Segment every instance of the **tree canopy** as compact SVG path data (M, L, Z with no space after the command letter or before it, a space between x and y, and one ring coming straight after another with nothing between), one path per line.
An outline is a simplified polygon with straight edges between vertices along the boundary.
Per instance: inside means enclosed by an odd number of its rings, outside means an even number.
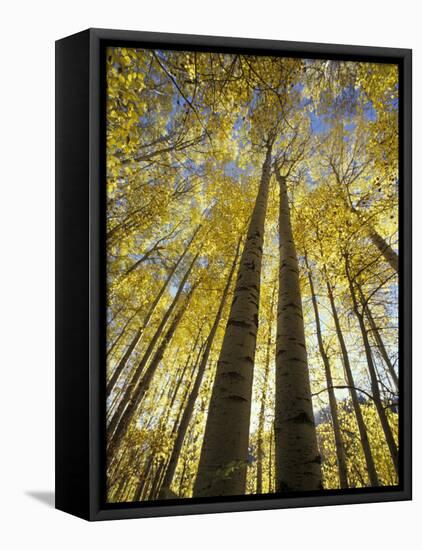
M107 496L113 502L392 485L398 480L398 67L390 64L198 52L109 47L106 60L107 84Z

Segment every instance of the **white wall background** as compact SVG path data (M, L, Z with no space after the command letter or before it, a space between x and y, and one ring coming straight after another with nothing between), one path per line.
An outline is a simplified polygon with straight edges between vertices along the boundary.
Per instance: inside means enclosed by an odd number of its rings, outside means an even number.
M421 64L422 46L418 2L411 0L355 0L348 2L333 0L243 0L239 2L224 0L117 0L23 1L2 2L0 42L0 138L1 142L0 185L0 409L0 545L6 549L24 548L69 549L95 547L101 550L116 548L229 549L276 548L353 549L416 547L422 514L421 495L421 409L417 399L421 382L418 353L414 359L415 417L415 501L410 502L137 520L90 524L57 511L47 504L54 487L53 411L54 335L54 40L89 27L111 28L400 47L414 48L414 132L415 275L422 265L419 249L422 227L417 205L421 203L420 134ZM415 340L417 345L422 324L418 316L422 303L419 279L415 276Z

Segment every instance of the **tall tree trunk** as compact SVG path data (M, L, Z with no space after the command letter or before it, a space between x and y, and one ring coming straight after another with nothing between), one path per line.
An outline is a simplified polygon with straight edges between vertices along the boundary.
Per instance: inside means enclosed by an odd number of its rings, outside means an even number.
M189 368L192 366L192 359L198 347L199 340L200 340L204 324L204 321L199 328L197 332L194 342L191 347L187 358L182 368L177 370L177 374L181 374L175 378L177 378L176 383L172 389L172 396L170 402L168 406L166 406L167 410L167 414L165 416L167 422L177 397L179 393L179 389L183 381L184 381ZM202 348L201 344L197 353L197 357L190 374L192 376L196 368ZM184 394L183 393L182 402L184 398ZM176 353L176 359L178 354Z
M336 448L336 453L339 476L340 488L348 488L347 467L345 451L339 422L337 401L334 389L330 362L327 354L323 340L319 312L318 302L316 297L312 274L306 254L305 255L305 263L307 268L309 285L310 286L312 302L314 311L317 336L318 345L321 357L323 361L330 407L332 421Z
M168 498L169 489L170 489L188 427L191 419L195 404L202 382L214 340L223 312L237 263L239 255L241 240L239 240L234 258L220 302L214 321L207 339L204 351L195 380L194 384L183 412L178 429L176 437L163 481L160 493L160 499Z
M182 492L184 483L187 466L187 462L185 461L184 460L183 467L180 478L178 490L178 494L180 498L183 498Z
M186 255L190 247L201 227L201 225L199 225L181 255L178 259L169 273L155 298L150 306L146 315L141 325L135 333L128 347L113 372L107 384L107 396L109 396L128 362L129 359L140 340L144 331L148 325L155 310L175 272Z
M210 402L197 476L194 488L194 496L240 495L245 493L254 360L255 356L258 319L262 254L265 221L271 172L271 159L272 143L268 142L258 194L249 225L245 244L241 259L233 300L218 362L214 384Z
M355 291L354 284L350 271L348 255L345 255L346 274L348 281L355 315L358 321L361 332L364 345L367 362L368 370L370 377L372 394L374 402L390 453L393 464L397 474L399 469L398 460L398 452L397 447L390 425L388 421L383 403L381 398L377 376L375 365L373 361L372 353L364 319L363 313L360 311Z
M265 419L265 412L268 389L269 370L272 344L272 334L273 314L275 297L276 285L274 285L271 298L269 318L268 319L268 331L265 360L264 369L264 376L258 425L257 452L257 466L256 489L256 494L261 494L263 491L263 459L264 455L263 450L263 442Z
M158 496L158 491L160 483L165 466L165 459L161 458L159 461L158 465L154 474L149 495L148 500L157 500Z
M137 384L117 426L111 438L107 451L109 452L112 456L122 440L127 431L135 413L139 406L144 396L148 390L152 379L164 355L166 349L173 336L176 329L182 317L186 310L191 297L195 288L194 284L186 297L184 302L175 316L164 336L152 359L144 376Z
M189 386L189 381L179 401L177 418L174 422L170 435L167 435L165 430L168 423L175 400L179 392L180 386L191 364L191 357L197 346L202 330L203 326L201 326L198 332L194 343L189 354L189 356L182 369L182 372L172 393L170 404L165 407L166 411L160 424L159 432L162 432L159 436L162 440L173 437L176 432L176 428L178 424L181 413L184 407ZM193 376L203 349L203 344L199 346L199 350L189 376ZM167 459L161 462L163 463L163 468L160 468L160 477L158 481L159 482L154 485L156 494L161 485L162 475L167 463ZM139 493L139 485L142 485L142 478L141 478L135 491L135 495ZM154 451L150 456L154 459ZM151 497L151 490L150 492L150 499Z
M335 176L341 192L341 196L346 208L358 217L362 224L365 224L368 236L390 266L397 272L399 268L398 261L398 255L380 234L375 229L372 224L368 224L361 212L354 206L350 197L347 193L347 195L343 192L344 184L341 180L338 173L335 171Z
M273 451L274 429L274 422L272 422L271 425L270 437L269 450L268 472L268 492L273 492L273 478L272 474L273 468Z
M126 330L129 325L136 315L140 312L141 308L138 308L126 321L118 335L113 342L112 342L107 350L107 357L109 357L118 343L125 333Z
M398 255L393 249L377 231L371 226L369 230L369 236L374 245L375 245L384 258L397 273L399 268L398 261Z
M125 306L124 302L121 302L119 306L115 312L108 318L106 323L107 325L107 327L114 322L121 312L124 310Z
M166 413L160 425L159 431L163 431L159 437L163 438L168 437L165 433L165 427L168 422L172 408L179 391L181 383L185 377L189 366L191 366L191 357L197 346L203 326L201 326L198 332L194 343L191 349L187 360L182 368L182 371L174 388L170 403L166 408ZM146 466L149 470L145 469L146 473L142 475L136 487L133 500L139 500L138 494L139 495L146 492L143 489L145 483L145 479L149 474L151 467L150 461L151 463L155 457L154 452L152 452L149 461ZM181 396L178 415L173 425L170 437L172 437L176 431L180 416L183 409L187 393L188 393L189 383L182 396ZM196 359L189 375L193 375L202 352L203 344L199 348ZM160 397L157 401L160 401Z
M286 182L276 166L275 173L280 189L279 236L280 262L279 267L279 289L277 319L276 362L275 420L276 480L276 492L322 489L321 458L318 448L310 385L299 279L299 270L296 251L292 232Z
M135 491L134 496L132 500L136 502L141 500L143 496L143 493L147 483L153 463L153 455L151 455L146 464L146 466L143 471L142 479L139 481Z
M113 453L124 434L130 422L130 417L137 405L135 405L144 394L140 395L141 382L148 379L151 375L150 371L153 358L147 372L141 380L144 369L161 335L170 316L178 303L184 287L198 257L198 252L192 261L181 282L174 298L164 315L131 379L125 395L120 402L107 429L109 438L108 455L109 459L112 458ZM166 334L171 336L177 325L177 324L184 312L183 306L175 316L176 324L174 320ZM164 354L165 347L167 343L164 336L162 344L159 347L154 358L158 357L162 350ZM191 291L185 301L185 305L191 295Z
M324 269L326 280L327 290L329 298L337 336L341 351L343 360L343 366L345 371L346 381L348 385L351 398L357 423L369 479L371 486L375 487L379 486L379 481L370 445L366 426L363 417L356 389L348 352L339 319L331 285L325 267Z
M108 426L108 432L110 436L113 432L130 399L131 394L134 388L143 374L144 369L164 329L166 324L177 304L179 300L185 285L198 256L197 253L179 285L177 292L162 318L149 344L138 365L135 369L126 388L125 394L121 399L114 414Z
M149 259L153 253L158 251L163 248L161 245L164 241L170 239L174 234L176 230L180 224L179 222L176 226L171 229L170 232L165 235L160 237L151 247L151 248L146 251L141 258L136 261L121 275L117 284L121 284L125 278L126 278L143 263Z
M189 380L186 385L183 393L181 399L180 404L177 415L174 421L171 433L171 437L174 437L180 424L183 413L192 387L195 382L197 370L206 344L205 340L199 347L197 355L195 361L189 374Z
M177 418L169 437L166 429L168 425L173 406L178 395L180 386L191 363L191 358L197 346L203 327L201 326L198 332L187 359L184 364L181 370L180 376L176 377L177 381L172 387L170 392L168 394L169 403L164 406L165 412L160 421L160 426L158 429L158 440L165 441L172 437L175 432L175 426L178 421ZM149 500L157 499L161 485L167 462L168 462L167 457L160 457L152 481L151 488L149 494ZM179 416L184 406L186 392L184 392L179 405ZM193 366L191 375L193 375L196 369L196 362ZM200 346L198 356L199 357L203 346ZM157 402L161 401L159 398Z
M386 349L382 338L371 311L369 306L363 293L361 286L356 283L356 286L359 292L364 310L370 326L370 328L380 353L387 367L388 372L393 382L396 392L400 391L399 390L399 385L398 376L396 372Z
M197 334L193 345L192 346L188 356L183 366L180 370L180 374L177 379L176 383L174 387L172 397L168 406L167 406L169 414L172 409L179 392L179 388L184 380L189 367L191 366L192 355L193 355L198 345L198 343L202 330L202 326Z
M108 495L116 495L116 485L118 485L119 480L123 477L128 477L120 475L121 467L124 462L126 457L122 453L119 458L116 462L113 472L109 472L107 478L107 491Z

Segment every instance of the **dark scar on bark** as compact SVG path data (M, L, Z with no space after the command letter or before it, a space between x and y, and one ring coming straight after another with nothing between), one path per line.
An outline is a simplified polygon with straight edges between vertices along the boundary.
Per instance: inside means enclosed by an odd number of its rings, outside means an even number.
M230 395L229 395L224 399L228 399L237 402L247 402L247 399L244 398L238 395L232 394Z
M306 462L305 464L311 464L315 463L317 464L321 464L322 460L320 455L317 455L316 457L311 460Z
M298 308L296 309L301 309L301 307L299 305L292 302L287 303L284 307L286 308L289 307Z
M232 325L238 327L246 329L251 327L250 323L248 323L244 321L229 320L228 325Z
M307 424L313 426L314 426L314 423L306 412L302 412L300 413L294 417L287 419L288 423L289 422L300 424Z
M226 372L222 373L222 376L225 376L232 379L240 380L244 380L244 376L241 374L235 371L228 371L230 372Z
M246 285L242 285L237 287L236 291L247 291L249 292L253 290L256 292L258 292L258 288L256 284L252 284L247 286Z

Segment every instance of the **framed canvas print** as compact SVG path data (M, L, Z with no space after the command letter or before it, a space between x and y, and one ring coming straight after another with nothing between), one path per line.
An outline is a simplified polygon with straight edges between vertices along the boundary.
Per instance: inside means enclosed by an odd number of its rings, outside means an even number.
M56 42L57 167L56 508L91 520L411 499L411 50L316 44L91 29Z

